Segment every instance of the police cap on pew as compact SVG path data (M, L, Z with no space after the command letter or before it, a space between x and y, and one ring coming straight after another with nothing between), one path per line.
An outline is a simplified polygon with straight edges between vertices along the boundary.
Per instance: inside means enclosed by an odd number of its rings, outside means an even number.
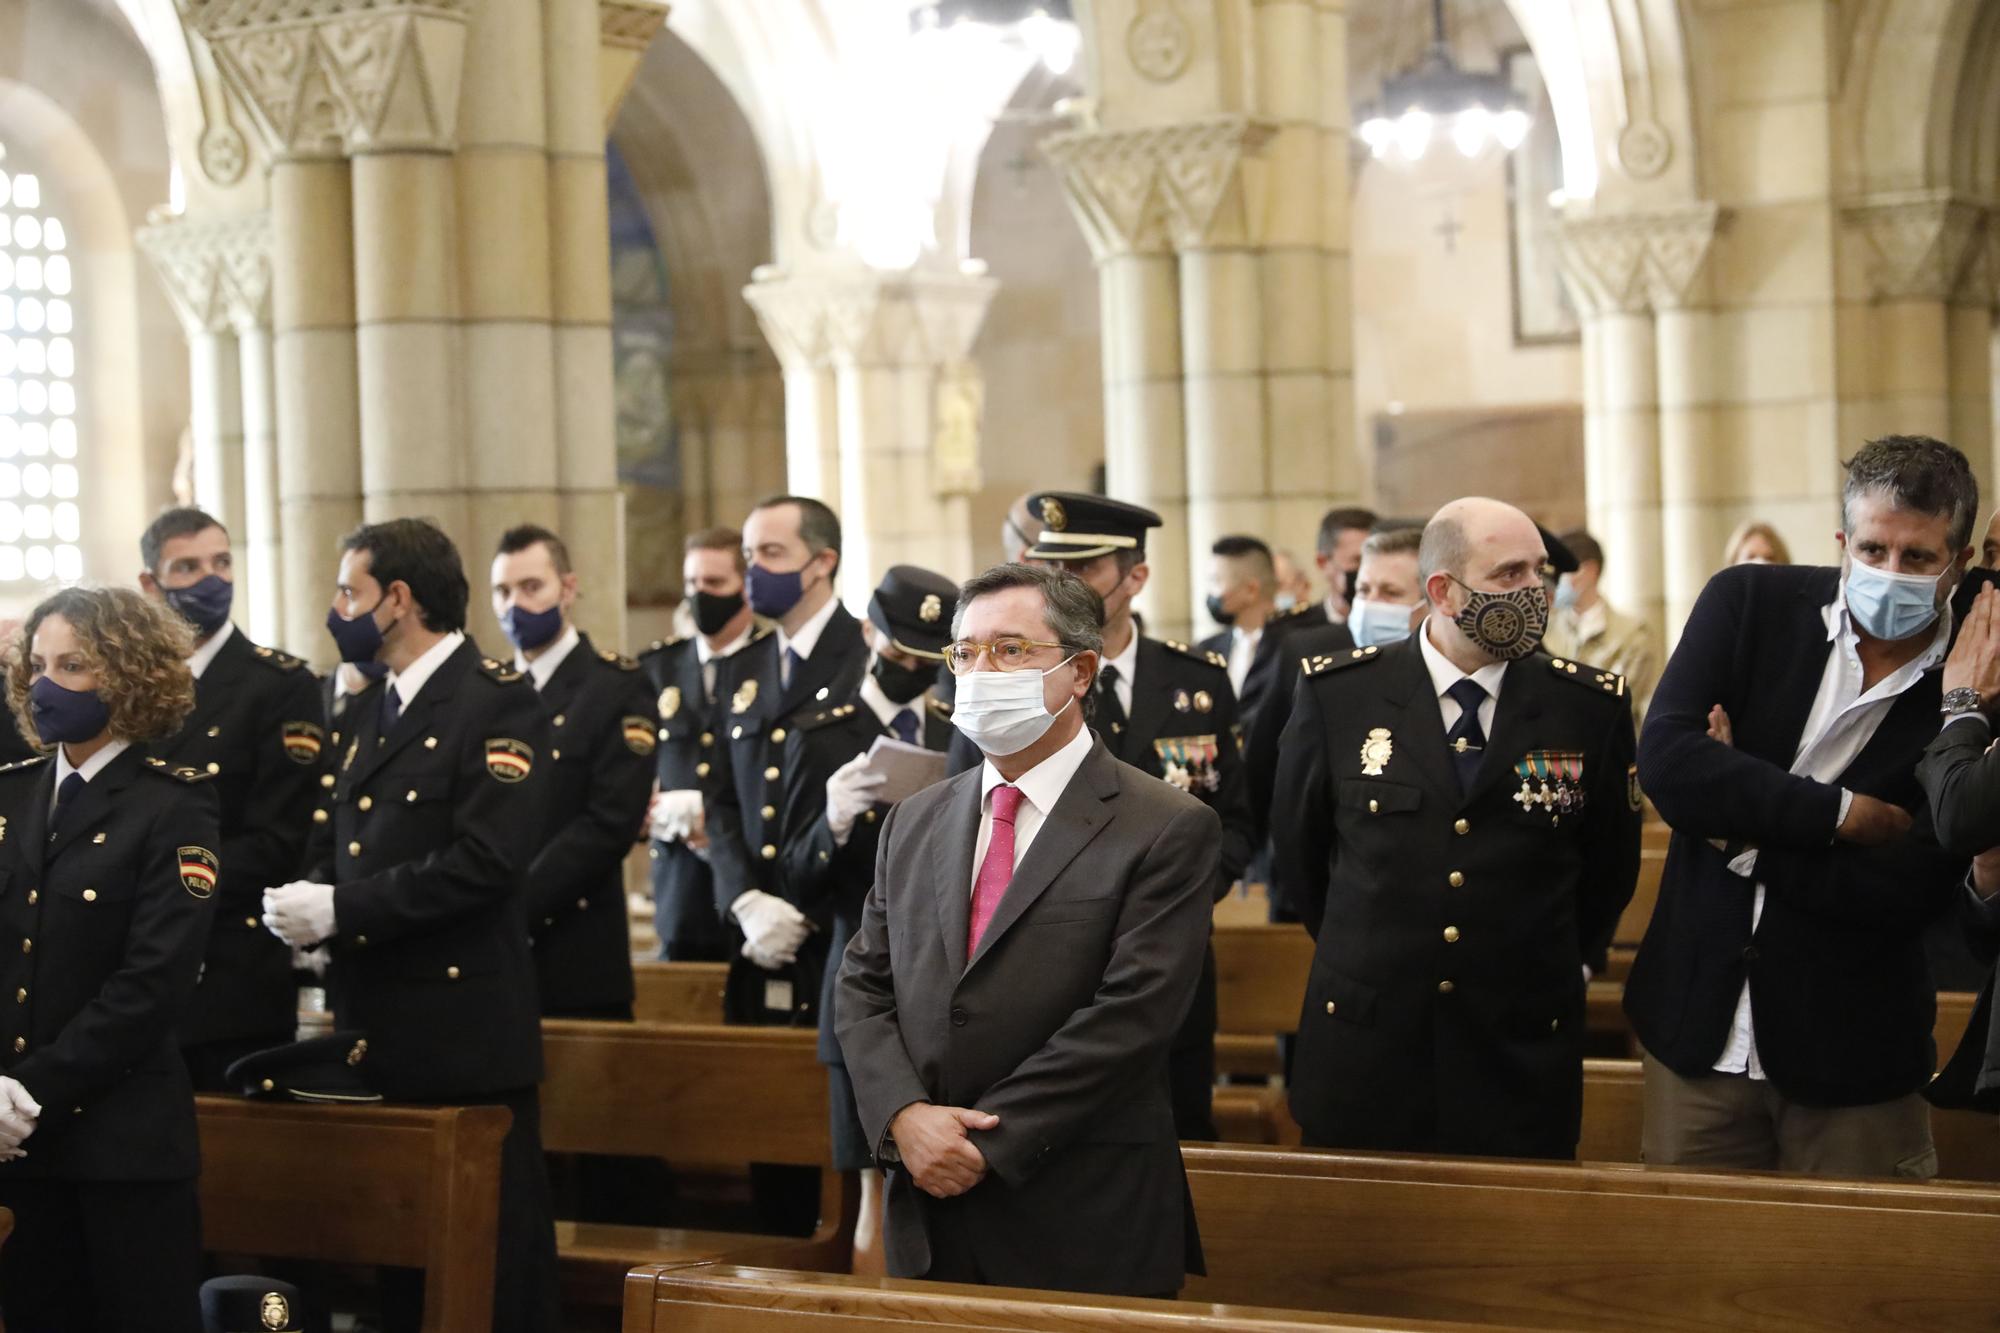
M249 1054L232 1063L224 1075L230 1084L246 1096L330 1103L374 1103L383 1099L369 1084L366 1074L367 1041L364 1033L350 1029Z

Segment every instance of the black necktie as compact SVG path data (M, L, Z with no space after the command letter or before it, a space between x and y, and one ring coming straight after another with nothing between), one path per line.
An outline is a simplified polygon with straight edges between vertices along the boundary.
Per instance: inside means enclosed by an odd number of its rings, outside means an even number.
M55 836L63 816L70 808L86 784L86 780L80 772L72 771L59 783L55 808L50 819L49 829L51 837Z
M1472 678L1466 677L1453 684L1445 693L1461 708L1460 717L1447 733L1462 794L1469 792L1475 781L1481 766L1486 739L1479 720L1479 707L1488 698L1487 691Z
M1096 685L1096 718L1100 735L1109 734L1109 747L1115 755L1120 752L1128 717L1115 689L1119 676L1118 668L1106 662L1098 674Z
M402 704L398 691L393 684L385 684L385 694L382 706L381 735L386 737L393 728L400 716Z
M792 681L796 676L799 669L803 664L804 659L795 649L787 648L783 658L783 669L781 675L781 689L789 689Z

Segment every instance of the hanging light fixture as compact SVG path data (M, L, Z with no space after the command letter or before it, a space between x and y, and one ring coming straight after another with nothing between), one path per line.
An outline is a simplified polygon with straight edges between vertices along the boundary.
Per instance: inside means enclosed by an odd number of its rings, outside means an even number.
M1444 0L1432 0L1432 41L1415 67L1385 79L1378 101L1363 112L1358 134L1376 159L1393 154L1412 162L1421 159L1439 135L1446 136L1465 158L1477 157L1491 142L1510 152L1522 143L1532 122L1526 103L1499 73L1463 70L1453 58L1445 33Z
M1073 18L1070 0L928 0L910 10L913 32L955 30L970 27L1028 51L1053 75L1064 75L1072 68L1080 47L1080 33Z

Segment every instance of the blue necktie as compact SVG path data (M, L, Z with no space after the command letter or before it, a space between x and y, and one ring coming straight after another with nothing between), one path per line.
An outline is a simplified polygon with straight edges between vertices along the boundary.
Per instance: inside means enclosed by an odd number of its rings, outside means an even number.
M55 836L63 815L71 806L86 784L86 780L80 772L73 771L58 785L56 804L51 816L49 827L51 837Z
M402 704L399 694L394 686L385 684L385 694L382 706L381 735L385 737L393 728L400 716Z
M891 720L891 726L900 740L907 744L917 744L918 720L912 709L903 708Z
M1470 791L1477 777L1482 761L1486 739L1479 720L1479 707L1488 697L1486 689L1468 676L1453 684L1445 693L1462 709L1459 719L1447 733L1462 794Z
M798 669L803 663L804 659L795 649L787 648L783 658L783 667L781 679L781 688L788 689Z

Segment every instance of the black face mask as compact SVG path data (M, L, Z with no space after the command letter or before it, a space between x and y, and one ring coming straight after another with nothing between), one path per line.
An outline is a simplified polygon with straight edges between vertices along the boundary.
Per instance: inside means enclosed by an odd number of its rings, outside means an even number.
M1206 600L1206 608L1211 619L1225 627L1232 625L1236 619L1236 614L1225 609L1223 598L1215 594L1209 594Z
M741 591L731 594L715 594L695 589L690 598L695 625L702 634L711 636L721 632L745 605L745 598Z
M929 664L913 668L905 667L878 656L870 671L885 696L892 702L900 705L909 703L924 693L937 680L937 668Z
M2000 571L1976 568L1967 570L1964 577L1952 595L1951 602L1955 625L1962 625L1980 591L1989 584L2000 588Z
M1342 576L1342 600L1350 605L1353 601L1356 593L1358 578L1358 567L1354 570L1346 571Z

